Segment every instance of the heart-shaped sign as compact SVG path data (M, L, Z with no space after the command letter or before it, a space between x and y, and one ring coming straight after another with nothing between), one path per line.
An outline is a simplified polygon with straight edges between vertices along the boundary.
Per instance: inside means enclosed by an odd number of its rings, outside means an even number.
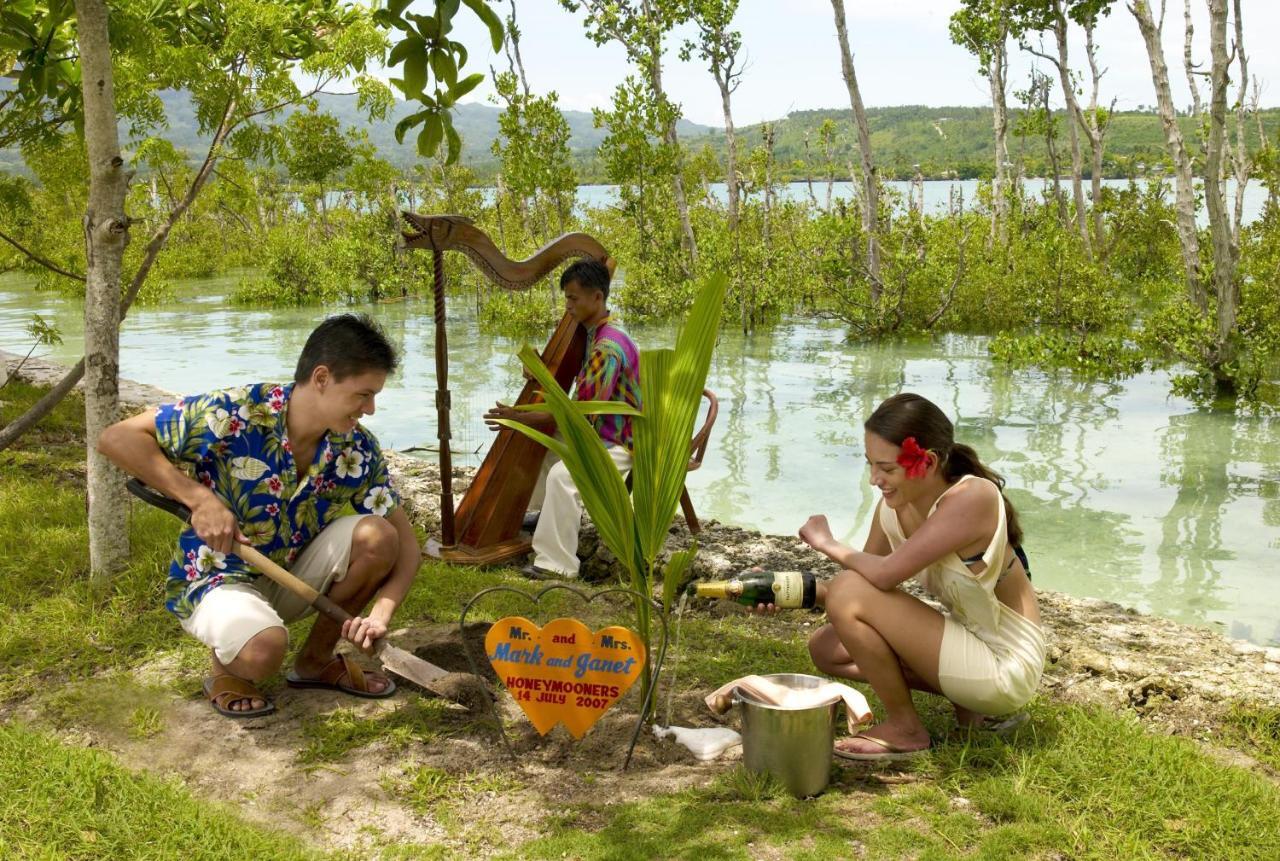
M544 735L560 722L579 740L633 684L642 671L646 657L644 645L635 631L614 625L593 633L581 620L558 618L540 627L524 617L512 616L494 622L485 639L486 654L494 670L540 734Z

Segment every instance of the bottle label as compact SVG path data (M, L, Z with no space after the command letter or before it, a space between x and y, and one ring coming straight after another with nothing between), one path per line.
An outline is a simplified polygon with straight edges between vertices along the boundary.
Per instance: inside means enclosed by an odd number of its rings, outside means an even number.
M803 573L798 571L786 571L784 572L774 572L773 578L774 604L779 608L801 608L803 604L804 590L804 582Z

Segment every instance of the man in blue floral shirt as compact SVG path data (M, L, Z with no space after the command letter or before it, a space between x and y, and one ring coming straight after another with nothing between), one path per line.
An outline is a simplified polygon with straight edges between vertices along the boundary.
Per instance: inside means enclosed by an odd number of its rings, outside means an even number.
M281 668L287 645L286 625L311 611L304 601L257 573L231 551L234 542L253 546L356 616L342 626L319 616L286 679L291 686L335 689L366 698L391 696L394 682L332 652L340 636L367 651L386 633L393 613L410 588L421 561L417 538L395 495L377 440L358 421L374 412L374 399L397 364L396 353L377 326L365 316L345 315L326 319L307 339L291 384L264 383L192 396L116 424L101 434L99 449L123 469L192 510L191 526L181 533L170 567L165 604L186 630L212 649L212 673L204 688L214 708L227 716L246 717L270 713L275 707L255 686Z

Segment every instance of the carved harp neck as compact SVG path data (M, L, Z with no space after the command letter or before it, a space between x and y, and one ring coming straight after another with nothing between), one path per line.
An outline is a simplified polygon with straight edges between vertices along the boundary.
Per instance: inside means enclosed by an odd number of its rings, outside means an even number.
M541 248L527 259L518 261L507 258L496 246L491 239L468 218L454 215L425 216L403 211L403 217L410 228L402 232L406 247L427 250L457 250L467 255L477 267L495 284L509 290L524 290L535 284L569 257L589 257L603 262L612 274L616 264L600 243L588 234L579 232L564 234Z

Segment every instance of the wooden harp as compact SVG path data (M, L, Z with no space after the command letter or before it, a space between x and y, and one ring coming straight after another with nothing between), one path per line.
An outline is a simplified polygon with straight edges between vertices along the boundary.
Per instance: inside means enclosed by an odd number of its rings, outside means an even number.
M437 377L436 400L441 481L441 536L439 542L428 541L427 553L458 564L490 565L528 553L531 542L520 532L524 513L533 493L546 449L518 432L501 428L455 512L453 503L447 342L446 338L443 251L462 251L490 281L506 289L523 290L532 286L570 257L590 257L605 263L611 274L616 264L599 242L585 233L566 233L521 262L507 259L486 234L465 217L450 215L426 216L405 212L401 213L409 228L402 232L406 247L432 251L434 276L435 357ZM586 349L586 331L565 313L540 356L566 392L582 366ZM542 401L535 381L527 381L515 403L521 405Z

